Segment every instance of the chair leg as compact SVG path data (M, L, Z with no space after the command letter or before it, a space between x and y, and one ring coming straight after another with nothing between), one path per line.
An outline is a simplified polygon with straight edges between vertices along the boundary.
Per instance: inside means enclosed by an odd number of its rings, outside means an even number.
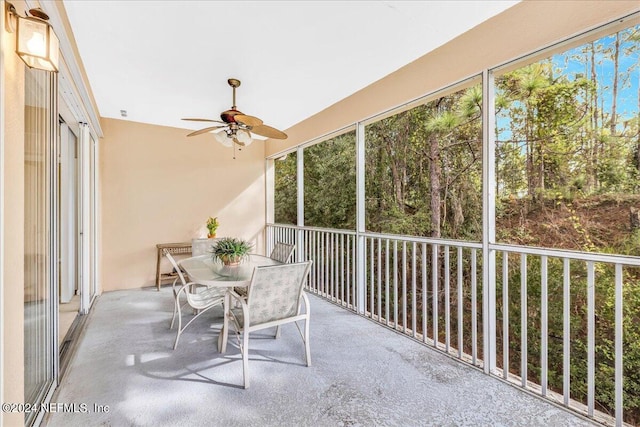
M229 321L228 317L229 315L226 308L227 307L225 304L225 310L223 318L223 324L222 329L219 336L218 343L218 349L219 353L224 354L226 351L228 336Z
M247 389L249 388L249 371L248 373L249 367L248 361L249 345L249 333L245 331L242 333L243 337L242 353L243 359L243 372L244 388Z
M178 320L178 328L176 338L175 340L173 349L175 350L177 347L182 330L182 319L181 312L179 304L178 304L177 308Z
M311 362L310 343L310 332L309 334L310 327L309 329L310 320L308 317L305 321L305 337L304 335L305 349L307 366L311 366Z
M173 329L174 324L176 316L178 312L178 301L176 298L174 301L174 307L173 314L170 326L170 329Z
M274 339L278 339L280 337L281 333L281 326L279 325L277 326L276 327L276 332L274 338Z

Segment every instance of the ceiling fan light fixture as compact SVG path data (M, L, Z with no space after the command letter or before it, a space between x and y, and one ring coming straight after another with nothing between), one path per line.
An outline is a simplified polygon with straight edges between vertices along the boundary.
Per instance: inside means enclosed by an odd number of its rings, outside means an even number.
M250 133L249 132L245 130L239 129L236 133L236 139L240 142L244 144L245 146L249 146L253 141L253 140Z
M220 132L214 134L214 138L221 144L226 147L232 147L233 143L232 137L231 139L224 130Z

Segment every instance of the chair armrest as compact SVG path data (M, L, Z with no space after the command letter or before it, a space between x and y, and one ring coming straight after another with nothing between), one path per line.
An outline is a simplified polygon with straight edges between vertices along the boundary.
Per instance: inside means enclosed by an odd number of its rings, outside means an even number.
M308 315L310 314L310 302L304 290L301 293L301 299L303 300L305 307L305 314Z
M231 302L231 298L235 299L241 306L243 314L243 329L249 328L249 309L247 301L248 300L234 291L231 287L227 292L227 296L229 296L229 302ZM225 311L227 311L233 318L237 325L235 317L229 307L225 307Z
M180 288L176 293L176 298L180 298L179 297L182 292L187 292L188 289L191 293L194 290L189 288L195 288L199 286L201 286L205 287L207 286L196 282L189 282L184 285L180 287Z

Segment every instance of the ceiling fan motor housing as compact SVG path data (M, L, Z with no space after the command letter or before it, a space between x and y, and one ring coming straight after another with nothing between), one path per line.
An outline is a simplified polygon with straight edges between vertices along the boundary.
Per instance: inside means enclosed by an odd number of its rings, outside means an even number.
M222 112L220 116L222 120L226 123L236 123L236 121L234 117L239 114L243 114L243 113L236 109L232 109Z

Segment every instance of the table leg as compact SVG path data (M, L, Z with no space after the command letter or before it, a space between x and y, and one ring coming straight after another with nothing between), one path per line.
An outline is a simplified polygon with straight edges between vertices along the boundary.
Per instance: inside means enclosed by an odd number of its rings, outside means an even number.
M161 276L160 270L161 260L163 255L162 253L162 249L157 249L157 257L156 276L156 286L158 291L160 291L160 274Z
M230 297L228 293L227 293L224 298L223 306L224 305L223 325L218 338L218 352L222 354L226 352L227 341L228 337L228 328L230 304Z

